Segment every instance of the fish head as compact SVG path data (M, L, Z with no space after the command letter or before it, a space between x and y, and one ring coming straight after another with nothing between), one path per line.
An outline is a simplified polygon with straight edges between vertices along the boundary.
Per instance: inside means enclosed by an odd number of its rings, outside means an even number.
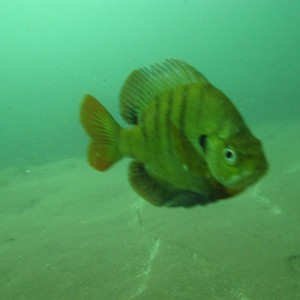
M229 189L240 191L256 182L259 178L265 174L268 168L268 164L262 147L261 141L252 135L252 133L248 131L243 131L229 137L223 138L218 135L208 137L207 142L206 161L209 169L214 178L225 187Z

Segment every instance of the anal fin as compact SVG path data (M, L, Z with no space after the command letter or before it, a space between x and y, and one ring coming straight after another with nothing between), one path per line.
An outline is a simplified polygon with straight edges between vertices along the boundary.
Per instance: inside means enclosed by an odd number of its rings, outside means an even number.
M162 206L171 193L171 189L166 186L162 183L157 180L148 173L143 163L136 161L132 161L129 167L129 180L132 187L140 196L155 206Z
M197 205L205 205L210 203L210 202L209 198L205 195L203 193L203 195L187 190L176 190L175 192L171 194L171 196L165 204L165 206L170 207L183 207L187 208L196 206Z
M204 205L210 202L209 201L208 198L204 195L185 190L177 189L169 184L151 176L147 171L143 163L134 161L130 164L129 171L129 180L132 187L139 195L150 203L155 206L180 207L191 207L197 205Z

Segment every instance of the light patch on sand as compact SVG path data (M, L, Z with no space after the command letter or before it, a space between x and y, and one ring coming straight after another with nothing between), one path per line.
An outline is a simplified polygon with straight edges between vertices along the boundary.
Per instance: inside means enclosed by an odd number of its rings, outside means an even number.
M140 199L138 199L138 200L134 202L131 206L133 210L142 209L145 203L144 200Z
M271 201L269 198L262 195L259 190L261 185L257 184L254 189L253 193L253 197L254 197L256 202L267 208L271 214L275 215L279 215L283 214L283 212L281 208L277 205L272 205Z
M143 268L141 271L137 276L140 280L141 281L139 285L136 290L130 298L130 299L134 299L140 295L145 291L146 287L147 279L152 270L153 262L157 255L160 247L161 243L160 239L156 239L153 243L149 253L149 255L147 259L145 265L144 263Z
M277 215L281 215L283 213L280 207L276 205L272 207L270 211L271 211L272 214Z
M241 300L250 300L250 298L248 298L242 290L238 289L235 289L231 292L234 298L234 299Z
M294 175L294 173L300 173L300 163L298 163L294 161L285 169L285 173L291 175L291 174Z

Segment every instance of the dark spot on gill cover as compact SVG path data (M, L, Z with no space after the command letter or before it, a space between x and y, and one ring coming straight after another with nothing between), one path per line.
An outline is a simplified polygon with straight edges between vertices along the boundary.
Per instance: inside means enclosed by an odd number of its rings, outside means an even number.
M203 150L205 151L207 146L207 135L200 135L199 138L199 143Z
M136 114L134 114L130 117L132 117L132 120L133 124L138 124L138 118Z

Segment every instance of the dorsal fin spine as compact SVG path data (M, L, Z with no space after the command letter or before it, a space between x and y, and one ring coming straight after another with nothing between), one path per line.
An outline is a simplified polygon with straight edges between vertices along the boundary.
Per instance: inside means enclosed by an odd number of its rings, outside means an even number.
M181 61L174 59L168 59L161 63L159 63L133 71L126 80L121 90L120 97L120 111L123 118L130 124L137 124L143 115L150 103L172 89L176 89L179 86L183 86L191 84L197 84L202 85L208 82L203 75L191 66Z

